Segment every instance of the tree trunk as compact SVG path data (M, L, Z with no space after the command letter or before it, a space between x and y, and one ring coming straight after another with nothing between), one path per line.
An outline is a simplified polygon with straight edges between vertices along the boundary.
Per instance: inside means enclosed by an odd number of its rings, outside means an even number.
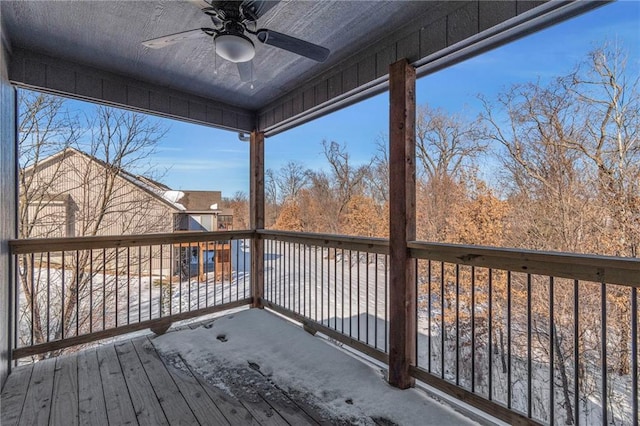
M563 405L566 411L566 416L565 425L573 425L575 422L573 415L573 409L571 401L571 396L569 390L569 383L566 370L565 357L561 349L561 343L557 331L555 323L553 325L553 337L556 356L558 363L558 367L560 374L564 401Z

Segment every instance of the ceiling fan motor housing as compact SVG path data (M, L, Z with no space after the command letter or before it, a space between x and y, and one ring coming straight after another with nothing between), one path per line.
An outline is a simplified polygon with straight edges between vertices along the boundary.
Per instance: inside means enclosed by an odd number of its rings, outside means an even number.
M248 37L244 35L244 28L241 24L234 22L227 22L223 31L220 31L215 37L216 53L223 58L234 63L246 62L252 60L255 54L255 48L254 44Z

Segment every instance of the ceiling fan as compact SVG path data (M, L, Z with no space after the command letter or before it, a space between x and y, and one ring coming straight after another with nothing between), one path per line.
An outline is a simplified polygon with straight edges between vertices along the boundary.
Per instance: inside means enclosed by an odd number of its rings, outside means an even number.
M208 36L213 38L216 54L224 59L237 64L241 81L247 82L252 80L252 68L251 61L255 54L255 44L247 34L252 36L263 44L273 46L303 56L318 62L324 62L330 53L330 49L278 32L263 28L257 30L257 20L275 5L278 1L256 0L232 1L206 0L187 0L198 6L211 20L213 27L204 27L168 35L148 40L143 42L144 46L155 49L162 48L179 42Z

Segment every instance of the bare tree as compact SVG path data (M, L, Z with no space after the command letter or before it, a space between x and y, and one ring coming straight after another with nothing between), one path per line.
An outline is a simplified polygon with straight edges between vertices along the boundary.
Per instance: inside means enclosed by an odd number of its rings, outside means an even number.
M158 200L152 188L142 195L134 195L131 180L139 178L138 174L148 174L153 169L149 161L155 146L166 131L158 122L142 115L98 106L83 127L78 119L69 117L62 99L51 95L21 92L20 105L20 237L119 235L155 232L172 227L171 215L156 213L149 207ZM91 251L78 251L59 255L21 256L19 273L22 292L27 302L22 313L23 319L32 325L34 344L79 332L90 326L89 316L98 322L98 314L91 316L79 311L81 305L90 311L118 292L118 283L104 283L105 289L100 295L92 293L89 286L98 273L90 267ZM103 268L114 268L111 257L119 255L116 249L98 256ZM40 280L42 274L50 274L60 278L52 288L48 280ZM140 266L140 260L130 259L129 266ZM63 272L51 274L50 270L61 267ZM90 129L85 136L79 132L82 127ZM110 323L114 318L104 318ZM51 212L56 213L53 222ZM155 182L147 178L146 183Z

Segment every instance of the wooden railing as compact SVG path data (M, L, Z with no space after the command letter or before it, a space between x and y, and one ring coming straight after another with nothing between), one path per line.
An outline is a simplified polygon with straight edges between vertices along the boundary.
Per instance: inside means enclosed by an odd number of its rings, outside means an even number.
M64 348L147 328L162 333L172 322L200 316L251 302L249 275L249 248L253 233L249 231L192 232L112 237L108 236L71 238L15 240L10 242L16 271L13 359L58 351Z
M550 424L607 423L638 424L638 288L640 284L640 260L634 259L428 243L414 241L407 243L407 252L415 268L415 312L410 317L416 349L409 371L413 377L511 423ZM385 363L390 363L389 330L394 318L390 303L390 258L388 241L383 239L258 230L230 232L14 241L9 243L16 258L18 290L16 294L16 359L143 328L165 329L171 322L250 303L269 308L303 323L307 331L321 333ZM211 251L225 247L223 241L230 241L231 266L228 277L220 271L192 274L179 259L191 248L210 245ZM258 242L264 256L258 298L252 294L247 251Z
M413 241L406 245L416 271L415 344L415 361L410 368L412 376L511 423L547 424L562 423L571 424L613 421L624 424L638 424L638 327L637 288L640 284L640 259L633 259L429 243ZM389 246L387 240L258 230L258 237L264 241L264 305L303 323L308 330L324 334L384 362L389 360L389 327L392 320L389 302Z

